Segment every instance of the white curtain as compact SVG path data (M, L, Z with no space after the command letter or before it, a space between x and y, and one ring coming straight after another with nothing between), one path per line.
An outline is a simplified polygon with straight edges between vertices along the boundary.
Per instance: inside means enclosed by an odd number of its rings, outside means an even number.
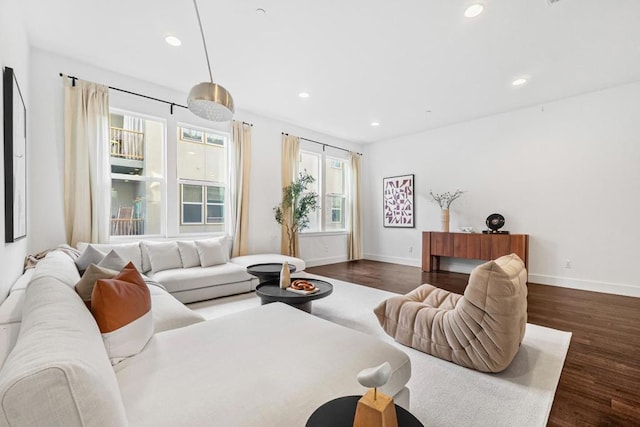
M350 183L351 203L349 211L350 215L349 246L349 260L355 260L362 259L362 240L361 201L361 158L359 154L352 152L350 158L350 170L351 178Z
M65 79L64 97L65 107L65 220L67 243L75 247L79 241L99 243L109 241L109 206L110 200L109 157L109 114L108 87L78 79L74 87L69 79Z
M233 182L231 199L234 222L234 227L232 253L233 258L234 257L248 254L248 232L249 192L250 172L251 150L251 126L241 122L233 121L232 128L232 155L234 166L232 169L232 182Z
M299 149L300 142L297 136L283 135L282 148L282 155L281 186L283 188L291 184L298 173ZM293 237L292 245L290 245L290 238L287 229L283 221L281 232L281 253L290 256L299 257L299 237L297 232ZM290 209L283 212L284 221L292 222L292 213Z

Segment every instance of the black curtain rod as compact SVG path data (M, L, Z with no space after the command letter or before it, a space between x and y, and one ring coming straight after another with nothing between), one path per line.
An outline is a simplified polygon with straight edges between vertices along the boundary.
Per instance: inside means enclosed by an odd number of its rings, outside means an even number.
M173 115L173 107L175 106L183 108L188 110L188 107L183 105L161 99L130 91L115 87L111 86L108 86L109 89L129 94L163 103L170 105L170 111ZM75 82L80 79L74 76L65 75L62 73L58 73L62 77L66 77L72 79L72 86L75 86Z
M170 105L170 113L173 114L173 108L174 106L183 108L188 110L188 107L183 105L168 101L138 93L118 88L110 86L108 86L109 89L129 94L163 103ZM72 79L72 86L75 86L75 82L80 79L78 77L65 75L63 73L59 73L60 77L66 77ZM249 126L253 127L253 123L243 122L242 123Z
M323 146L323 152L325 148L325 147L329 147L343 151L349 152L353 152L352 151L347 149L335 146L310 139L302 137L298 137L299 139L318 144ZM282 132L282 136L283 135L289 136L289 134L284 132ZM358 155L362 156L362 153L356 152L354 152Z

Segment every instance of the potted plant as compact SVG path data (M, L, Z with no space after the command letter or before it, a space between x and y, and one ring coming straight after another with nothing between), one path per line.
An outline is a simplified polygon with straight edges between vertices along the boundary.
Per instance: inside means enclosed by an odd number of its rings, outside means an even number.
M288 255L293 256L297 256L297 233L309 227L309 214L318 208L318 194L312 191L307 191L307 186L315 182L315 179L305 171L301 172L296 180L282 189L282 202L278 206L274 208L276 222L285 228L288 240Z

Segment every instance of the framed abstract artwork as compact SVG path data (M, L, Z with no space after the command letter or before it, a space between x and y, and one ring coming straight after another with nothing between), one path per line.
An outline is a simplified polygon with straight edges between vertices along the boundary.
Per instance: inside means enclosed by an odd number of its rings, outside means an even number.
M399 227L414 228L414 174L406 175L393 177L383 178L383 227Z
M5 242L10 243L25 237L27 232L26 227L27 218L26 212L26 109L23 96L21 92L13 68L5 67L3 75L4 145L5 212Z

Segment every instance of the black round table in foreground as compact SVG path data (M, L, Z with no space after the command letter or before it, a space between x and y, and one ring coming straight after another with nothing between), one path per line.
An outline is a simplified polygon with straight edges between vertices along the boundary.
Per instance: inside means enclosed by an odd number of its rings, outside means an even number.
M317 409L313 413L306 423L306 427L353 427L357 403L362 396L346 396L335 399L324 404ZM395 404L398 423L398 427L424 427L422 423L409 412Z
M279 279L275 279L264 282L256 287L256 294L260 297L262 305L274 302L282 302L294 307L310 313L311 311L311 301L323 298L329 296L333 290L333 286L329 283L320 279L305 278L305 280L315 285L320 290L312 294L304 295L279 288Z
M257 277L261 283L274 279L279 279L282 268L283 263L264 263L258 264L251 265L246 268L248 273ZM295 272L296 266L292 264L289 264L289 269L290 273Z

